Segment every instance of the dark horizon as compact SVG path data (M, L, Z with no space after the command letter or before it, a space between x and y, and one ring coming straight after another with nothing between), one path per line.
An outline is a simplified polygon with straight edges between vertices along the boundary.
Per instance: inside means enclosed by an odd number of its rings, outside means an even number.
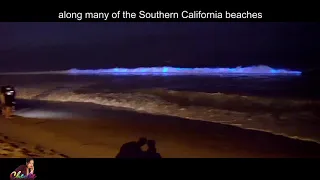
M169 66L180 67L230 67L260 65L267 65L275 68L306 69L319 67L320 47L319 23L268 23L264 22L258 23L221 23L216 22L212 23L0 23L0 52L2 65L0 71L33 71L64 70L73 68L84 69L98 69L118 67L125 67L129 68L140 67Z

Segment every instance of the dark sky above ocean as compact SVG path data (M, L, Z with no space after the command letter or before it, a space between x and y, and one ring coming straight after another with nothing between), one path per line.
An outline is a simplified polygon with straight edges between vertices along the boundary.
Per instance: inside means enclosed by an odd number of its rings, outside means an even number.
M247 66L263 64L273 67L298 69L319 67L320 53L320 28L319 23L268 23L264 22L258 23L220 23L215 22L211 23L0 23L0 60L1 64L0 71L62 70L72 68L93 69L119 67L164 66L195 67L224 67Z

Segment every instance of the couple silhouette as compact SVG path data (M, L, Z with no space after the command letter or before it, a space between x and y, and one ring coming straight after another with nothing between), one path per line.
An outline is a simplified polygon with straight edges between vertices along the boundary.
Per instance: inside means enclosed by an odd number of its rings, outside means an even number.
M146 138L142 137L137 141L134 141L126 143L122 145L119 152L116 157L117 158L161 158L161 155L157 152L156 147L156 141L152 140L147 140ZM147 145L148 147L149 148L145 151L142 150L143 145L144 146Z

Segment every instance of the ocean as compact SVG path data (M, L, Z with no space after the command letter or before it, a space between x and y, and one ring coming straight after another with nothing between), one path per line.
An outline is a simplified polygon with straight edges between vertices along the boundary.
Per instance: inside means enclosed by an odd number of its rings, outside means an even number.
M320 97L317 81L304 76L279 74L249 74L217 73L213 75L205 74L174 74L163 73L157 74L129 73L120 75L113 73L77 73L73 70L69 71L52 72L0 74L0 84L9 84L15 86L17 90L17 98L65 102L74 102L93 103L105 106L152 114L174 116L195 120L207 121L231 125L246 129L253 129L300 139L320 142ZM16 112L19 116L19 100Z

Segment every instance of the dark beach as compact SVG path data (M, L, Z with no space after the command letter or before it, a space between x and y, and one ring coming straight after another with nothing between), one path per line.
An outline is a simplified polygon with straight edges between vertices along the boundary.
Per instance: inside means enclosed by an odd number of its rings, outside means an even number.
M237 127L215 123L178 118L174 117L150 115L123 110L102 107L97 105L80 103L61 103L29 100L22 103L30 107L24 112L43 112L43 117L39 118L32 118L16 117L12 119L0 119L0 131L2 148L9 146L15 142L13 149L24 148L23 146L30 151L34 149L41 149L31 153L19 154L9 153L0 155L4 157L21 157L25 156L42 157L99 157L114 158L122 144L130 141L134 141L141 137L156 140L158 152L165 158L203 158L207 157L214 158L271 157L320 157L320 145L316 143L293 139L265 132L244 129ZM53 116L60 113L60 116ZM68 116L64 116L67 112Z

